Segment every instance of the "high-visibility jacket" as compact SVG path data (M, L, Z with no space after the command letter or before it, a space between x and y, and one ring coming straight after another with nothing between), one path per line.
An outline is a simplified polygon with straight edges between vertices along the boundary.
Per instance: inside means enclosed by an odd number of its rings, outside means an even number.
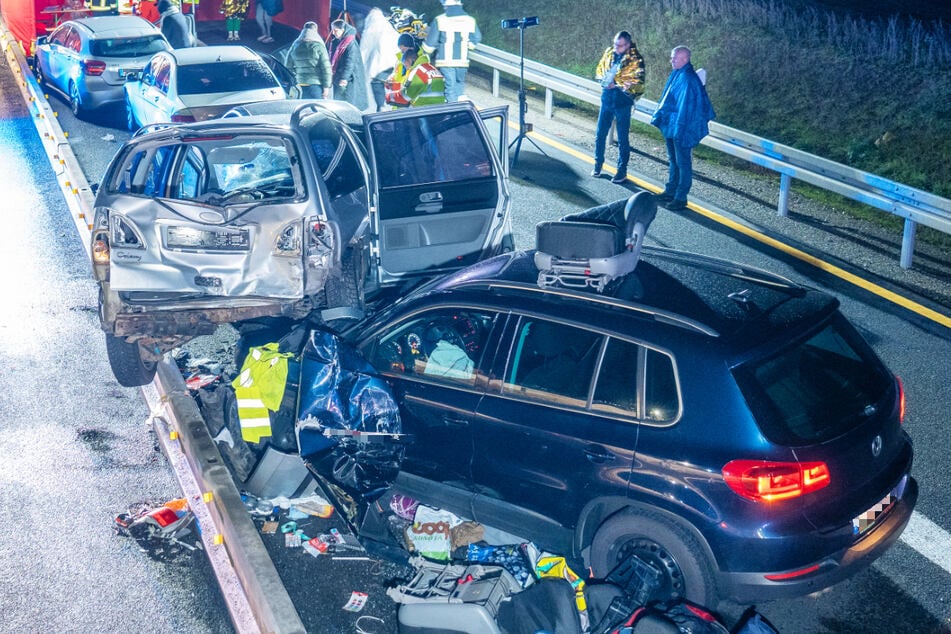
M385 92L385 102L390 105L401 107L410 105L401 92L403 81L405 80L408 70L402 63L402 53L397 52L396 55L396 63L391 73L384 82ZM430 60L428 56L421 51L419 51L417 59L417 64L428 64Z
M482 35L475 20L472 16L465 13L461 5L457 4L453 6L445 6L446 13L438 15L428 29L427 36L422 46L422 50L429 55L432 63L438 67L469 67L468 52L481 42Z
M280 353L278 343L269 343L262 346L251 348L243 364L241 371L232 383L236 396L239 420L243 439L248 442L259 443L261 439L272 436L269 411L277 411L280 407L284 394L288 373L288 359L292 357L292 353Z
M408 72L402 84L401 93L404 101L412 106L446 103L445 88L445 79L438 69L430 64L417 62Z
M85 3L86 8L93 12L94 14L113 13L118 13L118 0L87 0Z

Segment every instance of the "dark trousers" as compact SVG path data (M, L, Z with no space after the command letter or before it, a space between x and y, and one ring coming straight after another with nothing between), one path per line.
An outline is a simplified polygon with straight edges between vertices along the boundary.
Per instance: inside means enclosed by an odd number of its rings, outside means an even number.
M665 193L672 195L675 200L685 201L692 184L692 148L677 144L674 139L665 138L669 162L669 171L668 178L665 188Z
M618 152L617 169L619 173L626 173L630 152L629 134L631 117L634 100L618 88L602 90L601 104L596 128L595 151L595 167L600 168L604 161L606 140L613 120L615 122L618 145Z

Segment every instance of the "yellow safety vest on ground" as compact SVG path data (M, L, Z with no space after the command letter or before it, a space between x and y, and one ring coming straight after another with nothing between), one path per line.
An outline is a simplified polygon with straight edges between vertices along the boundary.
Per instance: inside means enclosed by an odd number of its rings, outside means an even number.
M243 439L248 442L259 443L261 439L272 435L269 411L277 411L280 407L286 385L288 373L288 360L293 354L279 352L279 343L270 343L262 346L251 348L245 360L241 371L232 383L236 396L239 420Z

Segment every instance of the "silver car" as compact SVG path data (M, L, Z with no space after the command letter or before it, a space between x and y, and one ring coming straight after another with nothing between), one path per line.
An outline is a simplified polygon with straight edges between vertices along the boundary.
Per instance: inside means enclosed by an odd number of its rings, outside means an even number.
M425 280L513 248L505 138L507 109L476 110L469 101L363 115L344 101L283 101L245 105L227 117L189 124L171 124L140 131L118 150L98 187L92 243L93 272L100 286L100 316L113 373L123 386L149 383L163 354L194 337L212 333L219 324L276 316L340 323Z
M146 65L143 71L129 78L125 85L127 118L130 131L155 123L187 123L219 117L234 106L248 102L286 99L287 95L276 75L257 53L244 46L222 45L169 50L156 54Z
M123 15L83 18L64 22L48 35L38 39L35 51L35 76L40 85L55 90L66 97L74 114L80 116L89 111L125 100L124 87L127 75L139 73L148 59L156 53L170 49L168 42L155 26L138 16Z

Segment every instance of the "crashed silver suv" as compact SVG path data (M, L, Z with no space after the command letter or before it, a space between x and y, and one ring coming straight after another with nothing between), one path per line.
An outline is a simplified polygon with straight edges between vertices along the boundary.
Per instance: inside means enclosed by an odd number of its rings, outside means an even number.
M220 324L272 316L317 317L326 322L360 315L365 305L385 289L404 288L513 248L505 156L506 109L478 111L468 102L363 115L341 102L285 102L257 111L251 106L231 116L203 123L147 127L121 147L97 188L91 262L100 288L99 311L113 373L124 387L149 383L163 354L197 336L211 333Z

